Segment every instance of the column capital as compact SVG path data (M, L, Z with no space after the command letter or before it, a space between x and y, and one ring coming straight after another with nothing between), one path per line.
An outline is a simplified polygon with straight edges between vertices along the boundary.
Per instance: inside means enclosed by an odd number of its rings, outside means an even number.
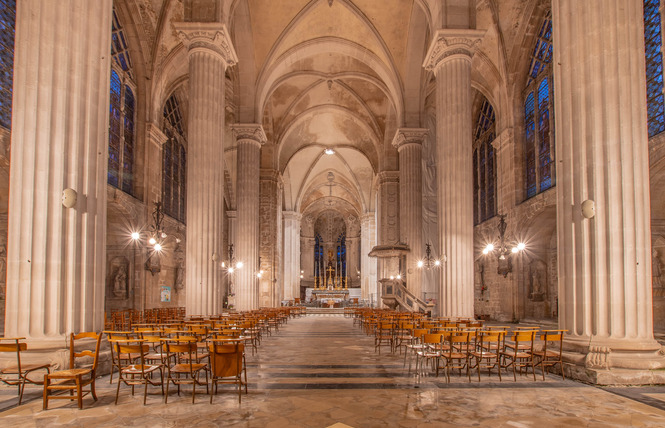
M447 59L454 57L463 57L470 61L478 44L485 34L485 30L457 29L441 29L436 31L431 44L426 55L423 65L428 71L436 71L440 65L444 63Z
M235 124L231 126L232 132L234 137L238 143L247 141L256 143L259 147L267 142L267 138L262 126L258 124Z
M206 22L179 22L174 24L178 36L188 50L190 55L194 52L203 51L214 52L223 60L227 67L234 65L238 62L238 58L232 43L229 33L225 24Z
M377 174L378 180L378 185L380 186L387 183L395 183L399 182L399 171L382 171Z
M296 221L300 222L302 218L302 214L296 211L282 211L283 219L285 220L292 221Z
M491 143L495 150L499 152L508 147L510 143L514 138L514 128L506 128L498 135L496 137Z
M364 223L373 221L376 217L376 213L374 212L369 212L361 215L361 222Z
M160 149L168 139L168 138L164 133L158 126L153 123L147 123L146 128L146 135L149 142L153 144Z
M393 147L394 147L399 151L405 146L411 144L415 144L422 145L424 139L427 137L429 130L425 128L399 128L396 132L392 142Z

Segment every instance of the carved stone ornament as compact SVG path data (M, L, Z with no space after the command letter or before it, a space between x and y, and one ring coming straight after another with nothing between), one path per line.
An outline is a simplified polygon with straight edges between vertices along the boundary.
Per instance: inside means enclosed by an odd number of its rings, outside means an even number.
M248 140L253 141L261 145L265 144L267 142L267 138L262 126L257 124L235 124L230 126L234 137L238 142Z
M585 367L593 369L610 369L610 348L602 346L590 346L589 352L586 356L585 361Z
M238 62L238 58L234 48L229 34L226 25L218 23L188 22L181 22L173 24L178 36L190 53L199 49L208 50L217 53L225 62L228 67L234 65Z
M392 146L399 150L404 146L408 144L422 144L425 138L427 137L429 130L425 128L401 128L397 130L392 142Z
M485 34L485 30L462 30L449 29L445 30L438 30L435 34L431 45L426 55L423 65L428 71L434 70L447 58L456 55L460 55L467 56L470 60L474 53L476 47Z

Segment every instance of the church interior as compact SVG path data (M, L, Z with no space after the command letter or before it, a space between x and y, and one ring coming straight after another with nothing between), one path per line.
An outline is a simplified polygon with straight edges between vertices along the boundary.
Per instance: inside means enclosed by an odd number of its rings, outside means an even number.
M663 74L663 1L656 0L61 0L0 0L0 336L23 339L35 358L49 358L53 366L67 360L70 333L122 329L176 312L188 319L299 307L283 337L305 337L307 316L322 330L320 346L346 315L385 310L505 326L535 325L563 331L565 387L582 388L575 380L594 385L656 385L665 383L665 142L665 102ZM442 399L430 379L416 400L421 408ZM266 340L265 353L277 359L290 357ZM378 356L386 367L401 366L401 356ZM253 353L248 359L253 371L264 365ZM357 426L379 424L378 420L352 420ZM0 354L0 368L14 361ZM321 364L339 364L320 354ZM654 412L665 415L664 399ZM375 358L374 348L359 359Z

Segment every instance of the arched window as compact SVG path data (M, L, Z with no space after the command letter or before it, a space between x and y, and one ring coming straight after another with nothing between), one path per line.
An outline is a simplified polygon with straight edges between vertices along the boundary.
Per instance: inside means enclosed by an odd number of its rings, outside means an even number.
M135 86L132 75L131 62L121 25L114 9L113 13L111 54L113 58L111 73L110 98L109 143L108 172L108 184L118 188L129 194L133 194L134 163L135 141L135 118L136 102L133 87Z
M496 164L494 150L492 143L495 138L495 114L492 105L485 99L476 118L474 130L473 168L474 178L473 184L474 194L474 224L478 224L496 215Z
M538 36L532 55L525 95L524 109L525 119L525 145L524 149L526 198L529 198L552 187L555 183L555 172L553 167L554 153L554 138L552 117L553 107L552 103L553 94L551 62L552 58L552 26L551 15L548 14L541 27Z
M171 95L165 105L163 113L164 117L164 133L168 138L163 147L162 195L163 208L165 213L181 222L185 222L186 206L186 158L184 129L179 104L175 95Z
M316 283L315 286L318 287L322 285L318 283L319 279L323 276L324 262L325 264L324 256L323 243L322 238L320 234L316 234L315 238L314 255L314 275Z
M338 270L337 275L341 277L340 283L342 286L348 275L347 270L347 259L346 238L344 233L338 237L337 244L337 268Z
M659 134L665 130L665 115L664 106L665 102L663 92L663 71L661 21L661 16L659 10L660 0L644 0L644 15L646 72L648 127L649 137Z
M16 0L0 0L0 125L8 129L11 127L12 96L13 78L14 40L15 36Z

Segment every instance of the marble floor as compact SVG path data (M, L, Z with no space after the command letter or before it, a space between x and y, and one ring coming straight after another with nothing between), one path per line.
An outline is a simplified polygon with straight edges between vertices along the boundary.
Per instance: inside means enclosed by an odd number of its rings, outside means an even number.
M83 411L67 401L53 403L48 411L42 411L41 389L34 386L27 390L24 405L16 406L16 389L0 388L0 408L10 408L0 412L0 427L84 426L89 427L205 427L228 426L255 427L446 427L469 426L506 427L582 427L665 426L665 387L639 388L599 388L549 375L534 382L532 377L522 376L515 383L511 376L505 376L501 383L495 373L491 378L485 373L480 382L455 375L448 384L444 378L432 375L416 376L403 367L403 356L382 352L380 356L375 353L372 339L353 326L353 320L342 316L310 315L291 320L272 336L265 337L256 356L248 355L249 395L243 395L240 405L234 392L225 391L216 396L212 405L203 393L192 405L189 389L178 397L172 389L167 405L156 387L149 393L147 405L142 406L142 393L132 397L128 387L121 387L119 403L114 405L116 383L110 384L107 376L98 379L98 402L86 396Z

